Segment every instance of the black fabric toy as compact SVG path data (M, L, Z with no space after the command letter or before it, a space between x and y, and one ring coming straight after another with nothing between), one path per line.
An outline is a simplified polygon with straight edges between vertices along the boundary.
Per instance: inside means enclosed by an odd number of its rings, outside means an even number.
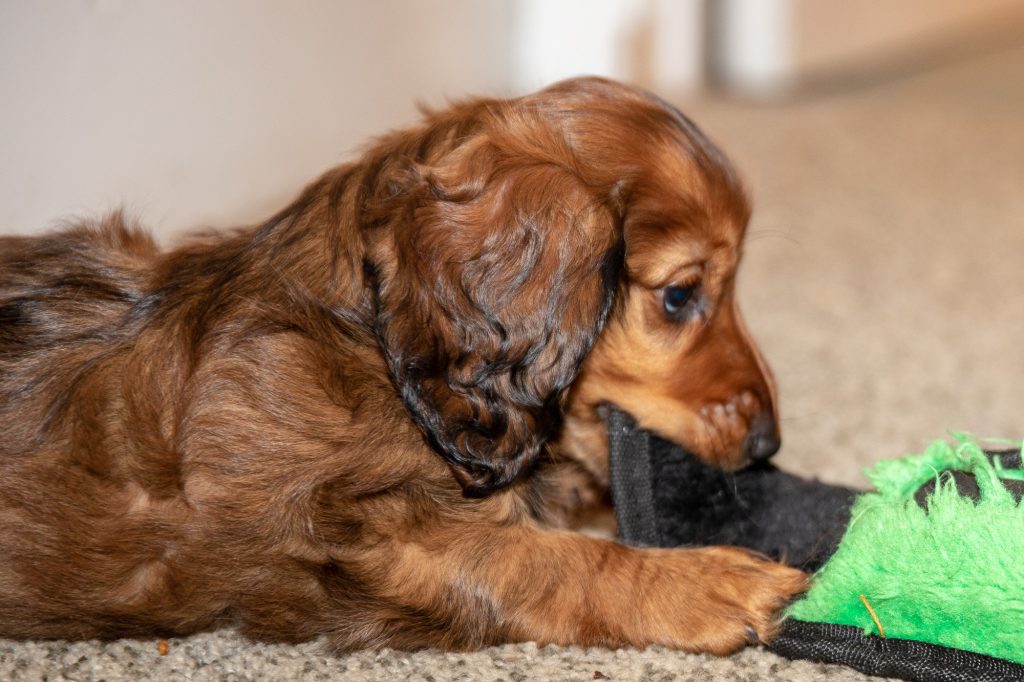
M731 474L704 464L674 444L637 427L630 415L611 409L608 419L610 443L612 490L620 538L630 544L667 547L686 545L734 545L750 548L809 572L818 569L835 550L849 521L849 512L857 491L790 475L765 462Z
M728 474L702 463L677 446L639 428L630 416L612 408L605 416L609 435L612 495L621 540L629 544L666 547L728 544L746 547L808 571L817 571L835 552L849 524L851 511L859 491L792 476L767 463ZM769 648L782 656L848 665L868 674L896 677L917 682L994 680L1024 680L1024 666L1006 659L920 641L865 634L862 627L789 619ZM955 492L977 503L981 494L974 476L955 470L946 477ZM937 471L935 478L917 489L910 499L924 509L939 477ZM989 453L989 458L1000 457L1000 466L1021 468L1020 452ZM1019 504L1024 485L1021 480L1002 480L1002 484Z

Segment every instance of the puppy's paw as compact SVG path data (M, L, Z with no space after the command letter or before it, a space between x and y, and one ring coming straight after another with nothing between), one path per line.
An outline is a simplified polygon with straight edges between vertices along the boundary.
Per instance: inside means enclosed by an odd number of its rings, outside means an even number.
M675 588L684 592L680 616L683 620L680 647L690 651L727 655L747 645L768 642L776 635L781 621L781 610L808 587L806 574L751 551L732 547L713 547L686 551L691 584L688 591L684 585Z

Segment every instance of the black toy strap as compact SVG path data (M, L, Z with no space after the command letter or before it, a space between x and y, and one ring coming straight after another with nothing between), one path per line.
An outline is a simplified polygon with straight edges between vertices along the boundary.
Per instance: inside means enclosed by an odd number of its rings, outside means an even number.
M1024 666L1009 661L967 651L916 641L867 635L859 628L851 626L801 621L791 619L784 622L780 633L768 648L775 653L791 659L804 659L825 663L845 665L870 675L897 678L914 682L1003 682L1024 681Z
M650 456L650 434L644 430L638 429L630 416L616 409L609 409L607 420L609 444L611 490L620 541L635 546L661 546L653 496Z
M750 548L804 569L816 569L831 555L845 530L856 491L796 477L767 464L729 473L704 463L678 446L638 426L632 416L609 405L603 408L609 436L611 492L621 541L630 545L667 547L686 546L732 545Z

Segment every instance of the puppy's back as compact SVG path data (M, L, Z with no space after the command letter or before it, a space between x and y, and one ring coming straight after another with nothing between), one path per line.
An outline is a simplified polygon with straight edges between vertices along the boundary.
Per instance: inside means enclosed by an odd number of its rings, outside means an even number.
M121 315L144 296L148 271L159 250L150 236L139 228L128 225L121 214L115 214L98 223L86 223L39 237L0 237L0 362L18 361L27 354L53 347L55 343L84 340L115 324Z
M87 369L126 341L140 316L139 305L144 303L150 269L159 249L148 233L127 224L121 214L114 214L99 223L82 224L40 237L0 237L0 439L0 454L11 454L31 431L36 432L54 417L57 396L67 395Z

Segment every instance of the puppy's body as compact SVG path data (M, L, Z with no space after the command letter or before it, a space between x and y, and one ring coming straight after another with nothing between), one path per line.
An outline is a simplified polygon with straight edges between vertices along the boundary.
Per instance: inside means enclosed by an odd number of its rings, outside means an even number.
M615 83L573 81L521 101L477 101L431 117L425 127L385 138L358 163L330 171L280 214L258 228L202 238L166 254L119 216L50 236L0 239L0 636L81 638L185 633L229 623L256 637L296 641L324 635L340 647L382 646L467 648L520 640L590 645L651 644L723 653L772 632L775 609L802 585L800 574L733 549L649 550L628 548L559 529L605 475L595 416L604 385L622 389L640 369L611 366L646 303L630 287L654 288L644 246L654 240L649 215L665 197L645 197L659 182L640 171L657 161L645 153L674 113ZM715 246L703 258L708 294L705 328L721 329L727 360L704 348L697 329L655 336L655 344L681 346L718 372L699 391L712 404L733 405L731 421L716 413L703 422L683 421L681 441L698 425L708 456L730 464L756 414L769 406L768 387L731 305L735 254L715 266ZM651 131L614 149L585 140L585 135L623 136L626 120ZM725 210L714 193L703 189L707 211ZM694 185L693 171L672 168L680 185ZM594 113L587 125L567 120L581 111Z

